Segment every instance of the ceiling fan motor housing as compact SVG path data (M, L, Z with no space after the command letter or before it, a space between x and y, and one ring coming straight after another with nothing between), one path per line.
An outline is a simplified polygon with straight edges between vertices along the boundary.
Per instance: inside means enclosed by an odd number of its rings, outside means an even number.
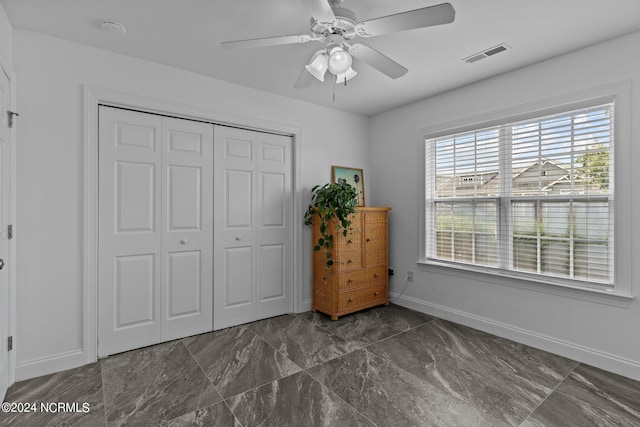
M343 37L347 40L353 39L356 35L356 31L355 29L357 22L357 18L355 13L348 9L340 7L332 8L336 19L331 25L327 26L311 18L311 30L314 35L318 37L324 37L332 35L339 35Z

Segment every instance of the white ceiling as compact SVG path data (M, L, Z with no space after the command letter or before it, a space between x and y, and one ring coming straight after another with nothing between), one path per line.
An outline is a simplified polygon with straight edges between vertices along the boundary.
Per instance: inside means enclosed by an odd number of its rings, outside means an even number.
M317 42L231 51L221 49L220 41L309 33L310 15L300 0L88 0L0 0L13 26L191 71L223 80L289 97L369 116L476 81L625 34L640 30L640 0L449 0L457 12L455 22L451 24L397 33L361 40L410 69L408 74L394 81L366 64L353 62L358 75L345 86L335 86L336 99L332 95L334 86L327 77L324 83L317 81L308 89L294 89L293 85L311 56L322 45ZM355 11L360 21L442 3L437 0L344 0L343 6ZM466 64L461 59L501 43L507 43L512 49L473 64ZM123 37L102 31L99 24L106 18L125 24L129 32Z

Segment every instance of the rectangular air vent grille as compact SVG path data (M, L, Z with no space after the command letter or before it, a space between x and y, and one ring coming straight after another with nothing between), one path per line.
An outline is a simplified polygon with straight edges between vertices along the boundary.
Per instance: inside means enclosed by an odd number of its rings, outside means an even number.
M476 53L461 60L467 63L473 63L488 57L507 50L510 48L507 44L503 43L502 44L495 46L481 52Z

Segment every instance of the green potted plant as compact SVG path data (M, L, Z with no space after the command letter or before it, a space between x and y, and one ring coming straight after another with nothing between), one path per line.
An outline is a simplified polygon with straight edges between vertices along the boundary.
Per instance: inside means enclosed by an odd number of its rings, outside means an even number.
M335 225L336 231L341 232L345 237L351 228L351 223L350 216L356 213L357 193L356 189L346 182L341 179L339 182L326 184L322 186L318 185L312 188L312 194L311 203L305 213L304 218L306 225L311 225L313 221L313 217L317 214L320 222L319 229L321 235L318 240L314 245L314 251L318 251L324 248L327 257L326 264L329 269L334 263L331 251L334 245L334 239L329 227L332 222Z

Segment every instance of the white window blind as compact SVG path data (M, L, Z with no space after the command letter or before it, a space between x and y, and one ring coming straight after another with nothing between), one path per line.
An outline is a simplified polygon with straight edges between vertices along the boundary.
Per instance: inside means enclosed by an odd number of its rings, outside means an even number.
M588 108L439 137L426 140L426 257L431 260L505 270L525 275L545 276L560 280L608 286L613 285L613 217L614 177L613 152L613 102Z

